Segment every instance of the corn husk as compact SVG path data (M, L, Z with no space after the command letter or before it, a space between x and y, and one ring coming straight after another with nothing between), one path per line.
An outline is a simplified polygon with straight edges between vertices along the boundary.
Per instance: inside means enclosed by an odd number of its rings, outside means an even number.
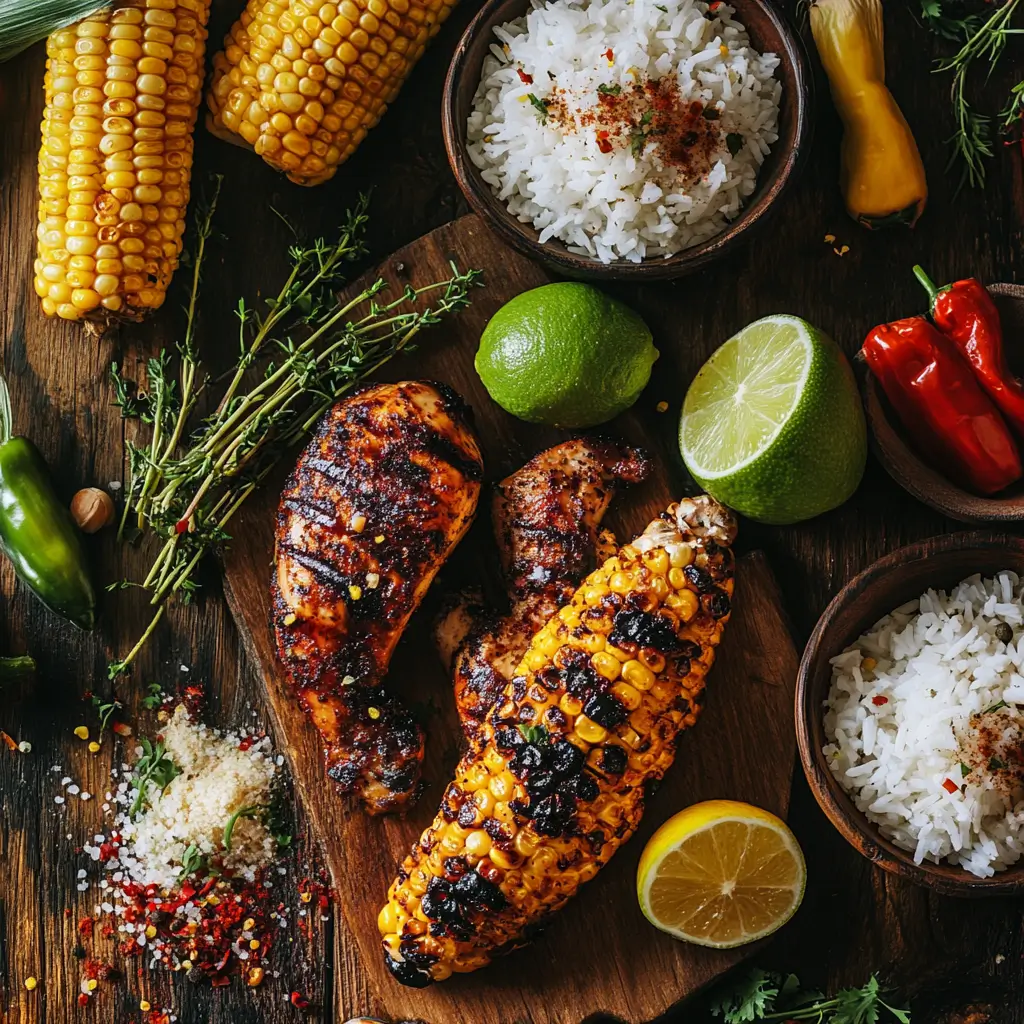
M0 0L0 62L8 60L36 42L45 38L58 29L66 27L91 14L110 6L110 0L99 2L95 0Z

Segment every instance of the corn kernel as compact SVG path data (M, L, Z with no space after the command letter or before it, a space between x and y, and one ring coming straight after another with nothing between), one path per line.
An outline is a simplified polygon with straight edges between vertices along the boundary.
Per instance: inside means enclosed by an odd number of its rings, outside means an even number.
M632 660L622 665L622 676L625 681L637 689L643 691L649 690L654 685L655 677L653 673L638 660Z
M608 735L607 730L589 718L585 715L580 715L577 719L575 725L575 732L583 741L590 744L594 744L602 742Z
M26 978L24 982L24 986L28 991L32 991L36 988L38 983L36 978L31 976Z
M492 847L492 842L490 837L487 832L481 829L473 831L466 837L465 844L465 848L467 853L472 856L481 858L491 853Z
M643 560L646 566L653 572L660 575L664 575L669 569L669 557L666 551L660 548L656 548L644 553Z
M670 595L665 599L665 606L675 612L683 622L688 622L694 617L699 608L699 601L697 597L692 591L686 590Z
M639 707L642 699L640 691L627 683L619 683L612 687L612 692L628 710L632 711Z
M95 741L91 741L88 746L88 750L92 753L97 753L101 748L99 743Z
M603 650L594 654L591 659L591 663L597 672L610 681L616 680L619 676L621 669L620 662L614 657Z
M684 568L692 562L694 557L694 551L689 545L685 544L673 545L670 553L670 563L672 567L679 568Z
M143 1012L147 1012L151 1009L151 1005L146 999L140 1000L139 1009Z
M83 725L75 728L74 730L74 734L78 739L87 740L89 736L89 729Z
M628 593L634 588L634 579L632 574L628 572L615 572L611 577L609 581L609 585L612 591L618 594L623 595Z

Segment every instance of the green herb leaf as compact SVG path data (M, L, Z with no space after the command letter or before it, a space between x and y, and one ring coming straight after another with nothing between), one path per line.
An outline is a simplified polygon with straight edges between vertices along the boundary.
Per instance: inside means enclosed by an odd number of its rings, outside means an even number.
M657 9L664 13L667 13L668 9L664 6L656 4L655 7Z
M158 741L155 745L147 738L143 737L139 740L144 753L136 762L132 785L138 789L129 813L129 817L134 817L148 799L148 789L150 782L162 792L173 779L181 774L181 769L166 755L163 741Z
M222 844L225 850L230 850L233 832L237 823L240 818L255 818L262 814L266 813L269 809L268 805L253 805L244 807L233 813L224 827Z
M186 849L182 857L182 865L179 875L179 881L183 881L192 875L204 870L207 862L205 857L200 851L196 844L192 843Z
M712 1016L721 1016L727 1024L742 1024L763 1019L773 1008L780 991L780 979L777 975L755 968L748 972L717 997L711 1001L709 1008Z
M959 765L961 772L962 777L966 779L966 777L970 774L972 770L970 766L963 762L960 762Z
M741 134L735 133L728 133L725 138L727 147L731 155L736 156L743 147L744 142Z
M997 757L993 756L989 759L988 768L991 771L997 771L1007 768L1007 763Z
M545 727L541 726L531 726L519 725L518 730L527 743L538 745L544 744L548 742L548 733Z
M597 92L601 94L615 96L619 96L622 91L622 86L619 84L610 85L602 83L597 86Z
M152 710L159 707L163 702L163 692L160 683L150 683L147 688L148 692L146 696L142 697L140 702L142 706L148 710Z
M705 120L712 121L716 121L720 119L721 113L716 107L710 106L705 106L702 115Z
M546 120L548 113L548 109L545 102L532 93L528 93L528 98L530 102L538 112L542 115L542 119Z
M1001 700L985 709L981 714L988 714L1010 706L1005 700Z
M983 18L977 13L954 15L947 13L945 0L920 0L920 15L922 23L928 30L941 38L955 42L967 40L976 32Z
M654 116L654 112L653 109L648 109L643 114L639 122L641 127L647 126L652 120Z

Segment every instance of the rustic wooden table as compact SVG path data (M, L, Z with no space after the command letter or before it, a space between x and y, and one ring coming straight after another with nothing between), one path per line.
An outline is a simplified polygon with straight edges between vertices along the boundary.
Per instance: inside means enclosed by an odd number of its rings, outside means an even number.
M41 666L35 685L6 690L0 700L0 729L33 745L27 756L0 747L0 1015L13 1022L138 1021L140 998L175 1011L186 1024L300 1020L286 995L295 988L329 1009L336 973L353 965L332 962L330 922L278 944L280 979L254 990L235 985L215 990L130 967L125 985L108 986L83 1009L75 1005L83 968L75 955L77 922L97 901L76 889L77 845L98 826L97 802L53 804L63 774L95 793L104 791L114 747L92 756L73 728L92 718L84 693L110 693L105 664L138 635L146 611L131 590L103 598L103 629L80 636L41 609L4 563L0 569L0 651L31 651ZM683 316L714 301L733 329L773 310L798 313L832 333L850 355L871 324L921 309L923 298L909 271L922 261L937 281L974 273L989 281L1024 280L1020 229L1024 192L1019 151L999 148L985 191L955 193L944 167L951 124L943 80L930 72L942 48L913 18L917 3L886 4L889 79L922 147L933 193L929 210L916 230L869 235L846 218L836 186L839 128L820 77L814 148L805 176L776 222L753 245L705 273L670 285ZM819 812L800 777L795 782L791 819L809 859L807 899L793 924L757 959L823 986L858 983L874 970L912 995L917 1021L964 1020L961 1011L975 1003L996 1022L1024 1022L1024 935L1019 901L964 902L936 897L876 872L840 838ZM209 271L201 345L211 361L232 351L230 309L237 295L251 296L279 281L287 233L270 206L308 231L329 230L361 190L374 187L369 243L376 258L466 211L440 144L439 94L447 59L476 5L466 1L448 23L392 111L333 182L312 191L291 186L250 155L197 132L196 182L212 171L227 175L218 223L228 239ZM178 318L172 301L152 322L95 340L69 324L43 320L30 284L35 225L35 164L42 97L43 48L36 47L0 70L0 320L4 371L11 386L16 425L36 441L55 469L60 493L123 479L126 431L112 402L107 367L123 360L131 375L172 336ZM806 525L783 529L747 526L742 544L765 550L781 586L796 642L803 642L830 596L869 561L906 542L957 528L906 496L872 461L858 495L843 508ZM166 616L133 677L177 688L192 680L207 684L215 722L262 721L255 679L241 652L220 592L216 566L207 566L198 602ZM103 579L139 571L145 554L117 546L109 530L91 542ZM281 882L282 899L295 900L297 881L321 865L298 808L299 862ZM211 39L218 41L240 6L240 0L215 0ZM1011 83L997 76L985 87L994 106ZM116 694L135 711L139 687L121 684ZM721 339L704 339L695 320L695 357ZM32 994L22 984L28 975L41 980ZM825 234L850 250L837 256Z

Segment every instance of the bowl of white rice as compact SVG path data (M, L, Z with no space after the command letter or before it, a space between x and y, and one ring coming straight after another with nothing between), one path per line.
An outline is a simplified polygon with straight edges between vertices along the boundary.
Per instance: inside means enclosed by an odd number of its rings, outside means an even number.
M810 82L803 45L777 5L758 0L488 0L460 40L446 80L442 112L444 136L451 166L472 208L508 245L564 274L600 279L673 278L697 270L734 248L764 222L794 181L810 143Z
M1024 538L986 533L955 533L910 545L880 559L842 589L822 615L805 649L797 680L796 729L802 765L817 802L842 835L875 864L889 872L949 895L972 896L1020 893L1024 888Z

